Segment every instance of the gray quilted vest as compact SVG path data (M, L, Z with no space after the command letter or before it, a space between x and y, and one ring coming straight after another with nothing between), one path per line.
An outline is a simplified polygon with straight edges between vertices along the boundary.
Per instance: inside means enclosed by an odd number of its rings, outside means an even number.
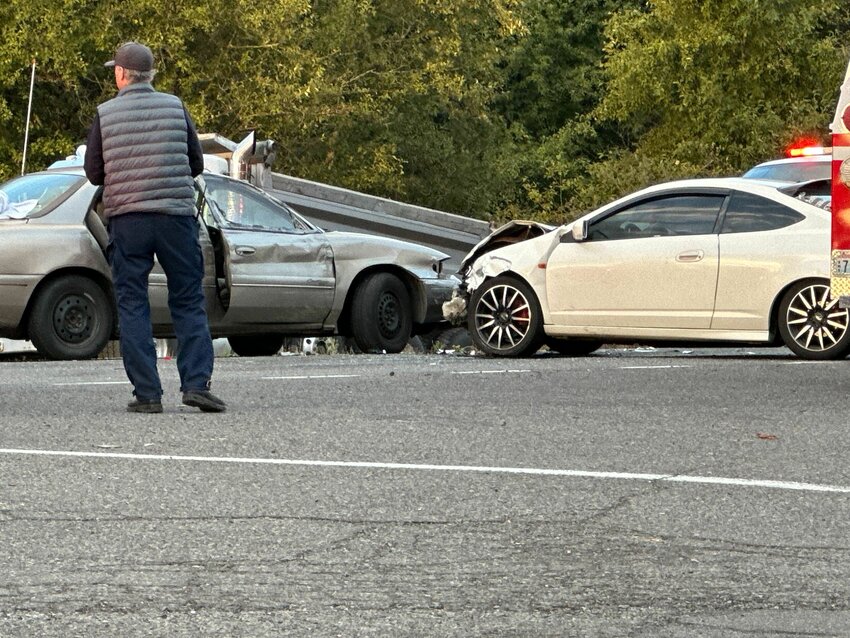
M182 102L175 96L155 91L149 83L136 83L123 88L117 96L98 107L105 165L104 210L107 217L133 212L154 212L175 215L195 215L194 189L188 157L187 126Z

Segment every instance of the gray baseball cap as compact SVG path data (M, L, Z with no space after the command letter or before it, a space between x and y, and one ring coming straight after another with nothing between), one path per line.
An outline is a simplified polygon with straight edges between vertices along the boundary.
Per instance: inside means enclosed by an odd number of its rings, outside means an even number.
M105 63L106 67L120 66L124 68L142 72L152 71L154 60L151 49L144 45L136 42L128 42L123 44L117 49L113 59Z

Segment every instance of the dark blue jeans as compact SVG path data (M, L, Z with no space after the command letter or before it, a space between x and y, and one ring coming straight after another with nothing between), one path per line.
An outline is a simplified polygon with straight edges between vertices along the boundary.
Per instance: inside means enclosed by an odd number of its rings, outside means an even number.
M140 399L160 399L162 394L152 330L148 286L148 279L156 256L166 275L168 288L168 303L177 339L177 364L183 392L208 389L213 369L213 351L206 313L202 284L204 271L203 256L198 237L198 222L194 217L147 213L131 213L115 216L109 220L109 244L108 253L117 302L120 330L120 345L125 371L134 388L134 395Z

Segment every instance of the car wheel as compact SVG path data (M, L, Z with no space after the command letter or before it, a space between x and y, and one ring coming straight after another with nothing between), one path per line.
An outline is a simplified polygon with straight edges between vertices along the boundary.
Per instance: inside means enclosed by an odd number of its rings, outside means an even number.
M834 359L844 357L850 348L850 317L847 309L838 308L838 299L831 297L829 283L821 280L810 280L795 284L784 295L780 304L778 322L779 331L785 345L801 358L813 360Z
M241 357L271 356L277 354L283 346L284 338L282 335L272 334L264 334L262 335L247 335L232 336L228 337L228 342L233 352Z
M603 345L602 342L590 340L564 339L559 338L547 337L545 343L549 349L563 355L576 357L585 356L597 350Z
M29 337L39 352L52 359L63 360L94 358L104 349L113 331L114 318L112 305L106 293L95 281L79 275L63 276L50 282L38 293L31 311L28 326Z
M366 278L355 291L352 304L351 327L355 343L364 352L380 352L397 353L402 351L410 338L412 330L412 316L410 296L403 282L397 277L388 273L375 273Z
M509 276L499 276L486 281L473 292L470 302L468 320L468 328L473 341L478 350L490 355L501 356L521 356L534 354L542 344L544 336L542 314L536 295L529 285L523 281Z

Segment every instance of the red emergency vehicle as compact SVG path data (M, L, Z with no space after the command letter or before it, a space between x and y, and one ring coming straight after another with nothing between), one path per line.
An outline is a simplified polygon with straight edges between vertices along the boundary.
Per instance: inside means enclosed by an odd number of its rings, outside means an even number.
M834 298L838 298L840 307L850 307L850 66L849 64L842 86L834 120L831 125L832 135L832 171L831 190L832 222L831 245L831 293Z

